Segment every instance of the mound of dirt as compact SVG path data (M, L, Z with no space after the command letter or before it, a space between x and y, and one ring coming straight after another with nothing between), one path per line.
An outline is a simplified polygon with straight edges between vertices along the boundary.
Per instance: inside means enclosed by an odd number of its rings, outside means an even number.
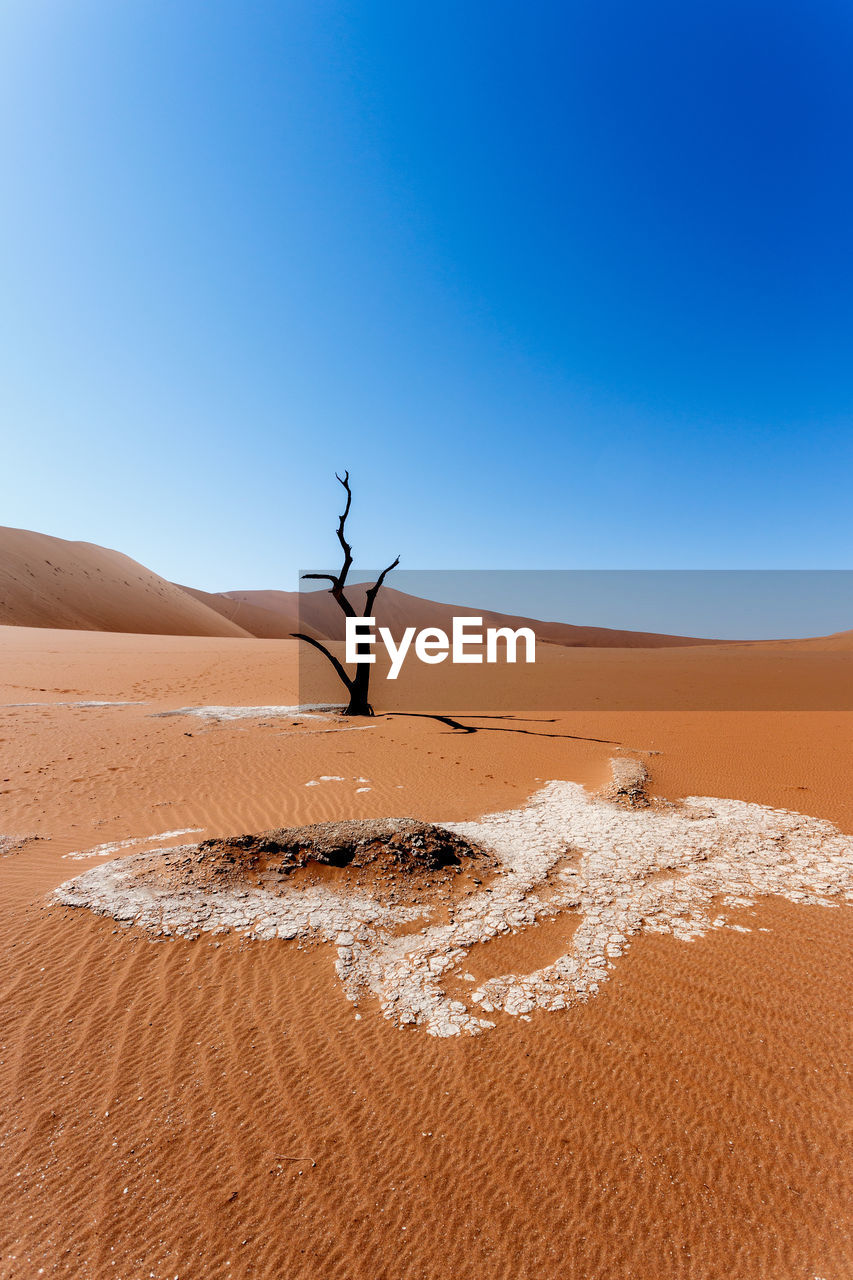
M196 845L180 846L152 865L157 878L186 885L230 887L238 883L261 884L268 892L284 886L296 872L315 873L333 869L354 872L358 881L377 875L384 879L434 882L466 871L470 873L487 872L495 865L495 859L481 848L444 827L410 818L375 820L345 820L202 841Z
M259 834L204 841L198 845L200 856L221 858L245 866L255 857L273 858L281 855L281 870L305 866L310 861L337 867L364 867L386 857L403 870L433 870L460 865L464 859L487 857L482 850L445 828L412 819L387 819L383 820L347 820L274 830Z

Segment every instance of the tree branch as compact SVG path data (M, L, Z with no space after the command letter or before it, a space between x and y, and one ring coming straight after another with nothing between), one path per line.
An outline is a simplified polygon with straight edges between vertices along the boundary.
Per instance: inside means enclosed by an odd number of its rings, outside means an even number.
M342 479L336 472L336 478L344 489L347 495L345 508L339 519L339 524L337 530L337 537L344 553L344 561L337 580L338 589L342 591L352 562L352 548L345 535L345 526L352 502L352 493L349 482L349 473L347 469Z
M320 651L331 664L349 692L352 693L353 687L353 682L340 662L321 642L304 633L291 633L291 637L305 641Z
M338 577L332 574L316 573L301 574L301 579L324 580L332 583L330 592L346 616L351 617L358 616L355 609L344 594Z
M344 554L343 564L338 574L310 573L301 575L303 579L327 581L331 583L331 594L347 617L357 617L356 611L344 593L344 588L352 562L352 548L346 537L345 526L352 502L352 493L349 482L349 473L347 469L342 477L336 473L336 478L345 490L347 496L344 510L339 519L337 536Z
M398 555L393 562L383 569L376 581L366 594L365 609L365 616L372 616L373 606L377 595L388 573L399 565L400 558Z

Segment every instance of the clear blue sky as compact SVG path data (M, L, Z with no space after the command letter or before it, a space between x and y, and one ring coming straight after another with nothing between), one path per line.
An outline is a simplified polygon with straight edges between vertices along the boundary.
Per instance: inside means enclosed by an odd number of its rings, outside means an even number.
M399 551L408 567L851 567L853 557L853 12L849 3L506 2L159 0L6 0L0 11L0 373L4 465L0 522L117 547L173 579L212 589L292 585L297 567L334 560L335 468L350 467L357 493L351 529L363 564L381 564Z

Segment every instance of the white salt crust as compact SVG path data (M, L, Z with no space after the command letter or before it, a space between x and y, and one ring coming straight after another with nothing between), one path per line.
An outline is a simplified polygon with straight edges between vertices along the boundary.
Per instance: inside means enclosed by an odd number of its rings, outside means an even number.
M343 710L343 706L328 704L302 704L300 705L238 706L209 705L188 707L152 713L152 718L165 718L177 716L190 716L202 719L233 720L266 718L323 719L339 714Z
M71 852L61 856L66 859L79 860L106 856L126 849L135 848L140 851L148 845L159 843L188 834L194 834L200 832L203 828L186 828L168 831L145 837L135 837L119 841L100 844L88 850L77 852Z
M336 971L350 1000L376 996L385 1016L400 1025L417 1024L438 1037L480 1033L493 1026L495 1012L526 1017L534 1010L559 1010L595 995L637 933L648 930L689 941L716 927L745 928L728 922L725 911L751 905L761 896L780 895L794 902L830 906L853 900L853 839L824 820L729 799L690 797L678 805L627 806L565 781L550 781L522 807L465 823L444 825L494 853L500 868L490 883L457 904L448 923L429 925L430 907L384 905L364 894L313 887L273 893L254 887L218 891L191 885L178 890L137 878L142 859L149 868L151 853L106 863L62 885L53 895L62 904L89 909L164 936L237 931L255 939L321 939L337 947ZM575 929L559 960L528 973L505 973L466 990L464 1001L448 994L442 982L449 975L476 984L470 972L480 943L563 914ZM624 797L633 777L622 759L614 764L613 796ZM418 919L426 921L420 932L394 935L395 926ZM634 766L633 784L645 777L644 769Z

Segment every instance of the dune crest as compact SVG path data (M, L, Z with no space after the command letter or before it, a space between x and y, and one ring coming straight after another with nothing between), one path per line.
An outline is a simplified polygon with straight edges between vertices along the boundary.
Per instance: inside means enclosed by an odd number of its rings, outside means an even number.
M31 531L2 527L0 531L0 624L20 626L131 633L227 637L246 637L249 633L144 566L118 552L85 542L74 542Z

